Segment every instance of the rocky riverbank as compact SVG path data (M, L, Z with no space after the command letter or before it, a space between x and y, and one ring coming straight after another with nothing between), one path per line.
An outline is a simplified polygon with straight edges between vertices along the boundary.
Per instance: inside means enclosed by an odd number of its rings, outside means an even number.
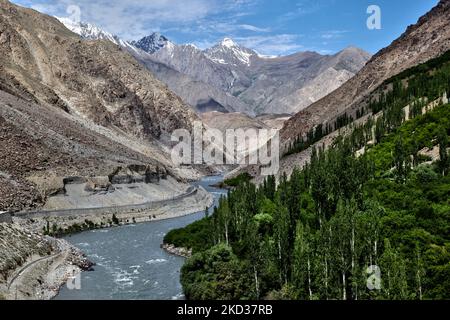
M91 229L107 228L115 226L162 220L184 216L196 212L203 211L206 207L210 207L213 202L213 196L201 187L199 187L182 196L174 199L140 205L126 206L111 208L80 209L57 211L39 212L24 214L16 214L13 218L13 222L35 232L45 232L51 234L59 235L83 231Z
M49 300L58 293L60 287L66 283L69 279L74 278L82 271L92 270L93 265L80 250L74 247L64 240L51 238L28 230L17 225L2 223L0 227L0 238L4 240L0 245L0 298L11 300Z
M0 299L41 300L49 300L58 294L60 288L68 282L76 285L77 275L83 271L91 270L93 265L80 250L74 247L64 240L42 235L44 231L59 230L76 230L80 231L91 228L98 228L146 222L179 217L201 211L213 204L213 196L200 186L185 196L159 203L153 207L140 210L130 210L118 211L114 214L108 210L104 212L88 211L71 214L54 212L48 213L44 212L30 216L13 216L13 223L0 223L0 239L4 240L0 244ZM189 257L192 252L174 249L173 254Z
M171 244L163 244L165 243L161 244L161 248L170 254L186 258L190 258L192 255L192 249L183 248L179 248Z

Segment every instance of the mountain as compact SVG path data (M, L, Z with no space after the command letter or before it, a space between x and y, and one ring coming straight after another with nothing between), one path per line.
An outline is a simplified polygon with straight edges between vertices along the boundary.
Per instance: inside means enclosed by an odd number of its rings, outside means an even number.
M182 97L186 102L190 100L190 104L200 111L205 103L210 105L217 103L221 107L216 111L221 111L226 110L230 112L236 111L254 115L255 113L252 106L236 96L230 91L237 78L243 79L247 76L236 66L219 63L206 55L205 52L192 45L176 45L170 42L165 46L156 52L149 54L134 54L135 57L149 67L159 79L165 82L171 89ZM173 79L168 78L164 71L161 73L151 65L161 64L181 74L186 78L194 92L205 92L199 99L191 98L190 90L186 95L185 87L178 84L179 80L177 77Z
M143 51L138 51L128 50L136 59L142 63L161 81L167 84L168 88L184 99L183 101L193 107L197 112L201 113L210 111L231 112L238 110L244 110L248 113L252 114L251 108L237 98L229 94L224 91L209 84L195 80L183 73L179 72L163 63L157 62L148 54Z
M323 55L313 52L301 52L290 56L267 59L257 57L253 59L249 74L251 81L250 86L239 88L244 91L239 94L240 99L251 102L254 106L257 114L270 113L294 113L305 108L325 95L338 87L352 77L369 59L370 55L363 51L355 48L347 48L333 56Z
M128 42L123 40L117 36L107 32L100 28L89 23L81 22L75 22L68 18L60 17L56 17L59 21L65 25L68 29L75 33L79 35L84 39L91 40L106 40L123 47L133 50L136 49Z
M170 44L169 40L165 37L158 33L153 33L152 35L145 37L138 41L132 41L131 44L132 45L143 50L144 51L148 53L154 53L160 49ZM81 33L79 34L84 37Z
M347 48L334 55L323 55L313 52L302 52L284 57L266 57L259 55L256 51L246 48L227 37L209 49L202 50L191 44L177 45L158 33L151 34L138 41L127 42L106 32L100 32L85 22L76 24L62 20L70 30L88 39L94 38L97 33L99 39L107 39L123 47L148 68L153 74L186 102L200 112L216 111L225 112L242 112L252 116L263 114L281 114L298 112L339 87L361 69L370 57L368 53L356 48Z
M205 58L203 54L195 54L201 51L192 45L177 46L159 33L155 33L136 41L127 42L118 37L88 23L80 22L74 22L70 19L58 18L68 29L85 39L90 40L107 40L125 49L152 72L156 78L166 84L170 90L183 98L183 101L196 109L199 113L211 111L230 112L234 112L237 110L244 110L245 112L252 113L251 108L235 97L207 83L195 80L186 74L176 70L181 68L184 56L190 56L192 60L204 58L203 62L210 63L210 60ZM155 59L152 55L158 53L160 55L159 59ZM190 64L187 60L185 64Z
M385 80L409 68L439 56L450 49L450 0L441 0L437 6L418 20L416 24L408 27L404 34L387 47L378 52L353 78L331 93L297 114L287 122L281 132L281 138L287 143L298 136L305 134L316 125L327 122L332 123L341 115L346 112L355 117L356 111L368 104L369 95Z
M280 132L281 153L280 168L276 178L280 178L284 174L290 176L295 168L300 168L311 160L312 148L302 148L303 151L289 152L293 143L303 136L304 140L310 132L321 124L323 129L330 125L333 132L334 125L345 116L357 119L363 107L367 114L355 122L359 124L364 123L371 116L370 103L379 99L381 94L393 86L386 88L382 84L387 80L410 68L417 66L434 58L439 57L450 50L450 0L441 0L436 7L419 19L417 23L408 27L406 31L389 46L381 50L375 55L370 60L355 76L331 93L310 106L299 112L286 121ZM265 177L260 175L262 169L258 166L241 166L228 174L226 178L236 177L244 171L254 177L254 183L262 183ZM341 134L342 129L326 135L317 141L316 147L328 146L332 144L335 138Z
M142 138L168 139L168 135L175 128L188 128L196 116L182 101L128 54L109 41L81 41L80 37L66 29L58 20L43 15L31 10L23 9L2 1L2 11L1 22L2 26L1 65L3 70L0 77L5 87L11 86L10 90L17 93L19 85L22 90L20 97L33 97L34 102L45 103L55 103L68 112L82 116L98 124L108 126L114 125L133 135ZM11 80L19 82L15 87Z
M79 34L82 38L92 40L108 40L118 45L122 42L118 37L107 32L91 24L83 22L76 22L68 18L60 17L56 17L59 21L63 23L67 28L75 33Z
M285 57L266 58L256 52L239 45L230 38L226 38L210 49L201 50L191 45L180 45L171 44L161 47L142 60L163 64L189 77L195 82L215 88L240 101L242 105L236 105L234 98L231 105L223 105L224 109L230 109L252 115L271 113L275 114L294 113L299 111L336 89L361 69L370 57L368 53L356 48L347 48L335 55L322 55L312 52L302 52ZM186 98L178 86L167 78L164 82L182 97ZM156 77L162 77L159 73L155 71ZM216 98L211 93L211 99Z
M110 36L86 25L90 32L84 34L94 38L103 37L108 40L85 41L78 35L70 31L57 19L26 8L19 7L5 0L0 0L0 137L2 142L0 146L0 210L19 210L41 204L49 194L63 188L62 181L67 176L107 177L128 170L129 174L153 174L157 172L166 172L177 178L185 177L181 169L173 168L168 151L172 131L181 128L191 129L193 122L201 119L186 104L121 47L113 43Z
M251 60L259 55L254 51L240 46L231 39L229 38L224 38L220 43L204 51L206 57L215 62L221 64L230 64L234 66L244 66L249 67L251 64Z

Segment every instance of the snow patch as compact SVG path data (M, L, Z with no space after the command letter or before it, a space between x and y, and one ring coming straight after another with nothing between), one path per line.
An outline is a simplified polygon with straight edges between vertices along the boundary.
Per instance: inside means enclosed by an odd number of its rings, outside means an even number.
M227 65L228 63L223 59L218 59L210 57L209 58L210 60L216 63Z
M228 48L232 48L237 46L237 45L232 39L228 38L224 38L221 43L221 45Z
M120 44L124 42L116 36L101 29L91 24L83 22L77 22L67 18L56 17L59 21L65 25L69 30L79 35L83 38L91 40L108 40L113 43L117 45L122 45Z

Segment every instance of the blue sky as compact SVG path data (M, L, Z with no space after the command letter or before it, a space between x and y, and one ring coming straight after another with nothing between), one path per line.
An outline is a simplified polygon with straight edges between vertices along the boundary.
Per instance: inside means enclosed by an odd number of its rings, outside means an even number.
M154 32L160 32L176 43L193 43L202 49L211 46L226 36L245 46L267 55L284 55L300 51L311 50L326 54L334 53L348 46L359 47L373 54L390 43L405 31L407 26L416 22L424 14L437 4L439 0L126 0L13 0L13 2L52 15L68 17L67 8L71 5L77 5L81 10L81 20L92 23L127 40L135 40ZM367 11L368 5L378 5L381 10L382 30L369 30L366 25L368 16Z

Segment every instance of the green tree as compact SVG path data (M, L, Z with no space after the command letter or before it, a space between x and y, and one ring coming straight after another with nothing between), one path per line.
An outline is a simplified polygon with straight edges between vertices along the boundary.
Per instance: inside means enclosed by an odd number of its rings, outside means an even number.
M395 169L396 176L397 182L401 183L405 183L409 170L409 159L407 150L402 137L401 136L396 139L393 154Z
M419 244L416 244L416 248L415 252L416 256L415 267L415 273L416 293L416 297L420 300L424 299L423 298L423 285L425 274L425 270L424 261L423 261L421 249Z
M296 234L294 247L293 270L292 274L293 278L292 281L296 290L297 298L312 300L313 296L312 281L312 253L309 238L310 237L309 228L303 226L302 222L298 222L296 230Z
M290 257L289 246L290 248L289 239L290 217L287 208L280 203L279 199L277 199L276 206L275 222L274 229L275 249L277 253L277 265L278 265L280 284L288 284L288 276L290 267L289 264Z
M406 272L404 259L401 257L400 253L391 246L389 239L385 239L384 246L384 251L380 259L380 266L382 274L382 291L384 295L384 298L391 300L403 300L408 298L408 289Z
M340 299L345 300L349 299L348 290L349 284L348 277L354 263L354 251L355 239L354 208L350 206L342 201L339 201L336 213L330 220L331 231L333 239L332 258L334 264L339 274L340 292Z
M437 138L439 146L439 151L440 159L438 163L439 165L440 170L443 176L447 175L449 170L450 160L449 162L449 157L447 149L448 143L448 136L445 129L441 127L440 126L438 136Z

